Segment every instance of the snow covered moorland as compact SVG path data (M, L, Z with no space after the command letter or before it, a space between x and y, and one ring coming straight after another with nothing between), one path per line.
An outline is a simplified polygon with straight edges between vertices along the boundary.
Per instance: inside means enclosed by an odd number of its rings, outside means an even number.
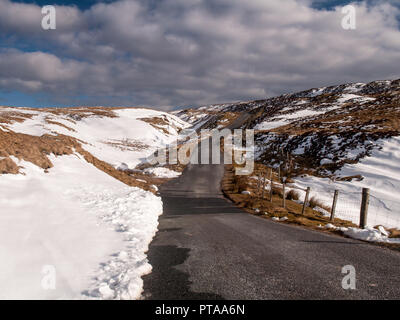
M303 188L311 187L311 196L320 201L327 207L331 207L334 190L339 190L339 199L336 212L338 217L359 223L362 188L369 188L371 196L367 224L372 227L377 225L400 228L400 203L398 196L400 189L400 174L398 165L400 161L400 128L397 120L400 114L399 91L400 86L398 81L378 81L367 84L358 83L310 90L295 94L284 96L284 107L278 107L278 97L272 104L272 110L262 117L254 120L250 125L260 130L257 135L258 159L277 167L280 163L283 167L291 161L288 174L295 182L291 185Z
M0 299L139 299L142 292L142 276L152 271L145 253L157 229L158 217L162 212L162 200L153 193L158 188L116 169L123 163L131 170L157 149L172 141L187 124L175 117L162 112L144 109L74 108L62 109L28 109L1 107L0 112L0 222ZM167 173L158 168L154 173Z
M368 221L369 226L381 225L400 228L400 201L398 197L400 189L400 121L400 80L387 80L368 83L354 83L313 89L263 100L207 106L197 109L191 109L175 112L183 119L200 128L216 128L223 122L227 114L248 114L249 118L241 127L255 130L256 161L275 168L281 165L281 172L293 181L292 186L304 188L311 187L311 196L320 201L327 207L331 207L334 190L339 189L337 216L358 223L359 219L362 187L369 188L371 194ZM299 191L302 200L305 194Z

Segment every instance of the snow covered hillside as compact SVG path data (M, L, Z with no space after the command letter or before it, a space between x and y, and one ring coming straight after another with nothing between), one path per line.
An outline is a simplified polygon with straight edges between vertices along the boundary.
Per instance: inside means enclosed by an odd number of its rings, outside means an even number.
M319 88L258 101L228 104L184 110L175 114L201 128L218 128L224 122L225 114L233 113L237 116L244 112L251 115L242 128L254 129L256 142L256 160L273 167L281 166L282 173L295 181L295 185L303 187L310 186L314 196L324 202L327 206L331 205L333 190L341 189L338 214L342 217L358 222L359 212L359 199L362 187L371 188L371 203L368 223L372 225L381 224L391 227L400 227L400 202L397 197L400 187L398 166L400 162L400 146L399 142L400 130L400 80L392 81L375 81L367 84L358 83Z
M177 117L163 112L146 109L128 108L79 108L57 109L33 109L0 107L0 128L5 131L10 130L17 133L38 136L47 135L66 135L77 139L81 142L84 149L99 159L111 164L117 168L124 162L131 170L153 152L175 139L179 131L188 125Z
M152 271L145 253L157 229L158 217L162 212L162 199L154 194L158 188L150 183L156 181L158 174L166 175L167 169L157 168L140 173L141 180L130 172L155 150L176 139L178 132L188 125L176 117L162 112L144 109L95 108L35 109L0 107L0 201L1 207L0 222L0 299L139 299L142 291L142 276Z
M204 106L197 108L192 108L171 112L186 122L191 124L192 128L196 130L201 129L212 129L216 128L220 129L225 127L232 123L242 112L246 112L258 107L264 103L263 99L262 101L242 102Z

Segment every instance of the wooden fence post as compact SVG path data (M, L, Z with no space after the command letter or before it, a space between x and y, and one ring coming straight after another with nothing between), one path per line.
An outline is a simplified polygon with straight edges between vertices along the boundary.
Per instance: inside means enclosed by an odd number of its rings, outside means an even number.
M335 190L333 200L333 204L332 204L330 220L333 221L335 217L336 206L338 198L338 195L339 191L337 190Z
M278 181L280 184L281 180L281 167L280 169L281 165L282 164L279 164L278 171Z
M365 228L367 224L368 212L369 203L370 189L368 188L363 188L362 191L362 199L360 213L360 228Z
M285 183L282 184L282 189L283 195L282 204L283 208L286 208L286 201L285 188L286 190L285 185Z
M267 178L266 177L266 172L263 177L262 192L262 197L263 201L265 197L265 190Z
M261 187L261 172L259 172L257 182L257 192L259 197L261 194L261 189L260 191Z
M289 153L287 150L286 165L285 164L286 172L286 176L288 176L289 168L289 162L290 164L289 157Z
M274 171L271 167L271 177L270 175L271 179L270 181L271 183L271 187L269 191L269 200L272 204L272 197L273 189L272 191L273 186L273 182L272 181L274 174L273 176Z
M307 207L307 203L308 203L310 191L310 187L307 187L306 192L305 199L303 205L302 211L302 215L304 215L306 207Z

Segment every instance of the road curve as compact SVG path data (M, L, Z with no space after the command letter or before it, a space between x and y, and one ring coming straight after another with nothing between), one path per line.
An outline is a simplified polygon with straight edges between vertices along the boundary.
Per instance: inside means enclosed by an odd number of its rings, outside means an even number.
M148 257L153 269L152 273L144 277L144 289L143 298L148 299L400 299L400 253L358 241L290 225L275 222L246 213L224 198L220 190L220 184L224 171L223 165L188 165L180 177L161 186L160 191L164 205L164 212L159 221L159 229L149 248ZM347 265L355 266L356 273L356 290L343 290L342 285L342 268Z

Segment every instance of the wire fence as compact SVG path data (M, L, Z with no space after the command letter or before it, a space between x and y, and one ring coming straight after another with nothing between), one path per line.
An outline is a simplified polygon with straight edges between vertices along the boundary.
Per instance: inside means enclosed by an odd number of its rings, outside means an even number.
M337 202L335 216L338 218L351 221L357 224L360 224L360 214L362 198L362 189L360 192L356 192L352 193L350 197L348 193L344 198L344 194L339 191L338 200Z
M374 194L371 194L369 199L368 220L368 224L374 226L378 225L382 225L389 228L400 228L400 201L392 199L388 199L376 197Z
M374 227L380 225L386 228L396 228L400 229L400 199L396 200L392 197L389 198L383 194L379 194L376 190L371 190L367 188L360 188L356 191L336 189L337 186L332 185L332 188L319 188L313 185L313 189L309 190L307 196L307 188L303 188L290 183L284 186L286 194L291 190L297 190L300 194L300 199L296 202L304 204L305 199L308 198L306 206L310 206L312 203L313 208L326 216L330 216L332 212L332 208L334 208L334 217L351 221L357 225ZM267 195L271 185L270 181L271 173L257 179L261 180L259 184L260 188L264 188ZM273 188L283 188L283 180L277 172L278 180L273 182ZM334 200L335 190L337 193L337 198L334 205ZM266 183L260 183L265 179Z

